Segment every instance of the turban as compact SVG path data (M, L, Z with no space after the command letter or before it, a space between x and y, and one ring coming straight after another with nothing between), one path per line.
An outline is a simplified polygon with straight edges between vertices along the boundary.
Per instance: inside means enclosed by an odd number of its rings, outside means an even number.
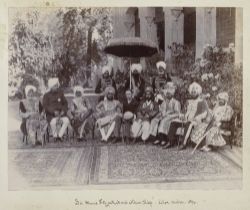
M220 99L224 100L226 103L228 102L229 98L229 96L227 92L222 92L217 95L217 100Z
M161 94L158 94L156 97L156 102L163 101L164 101L164 99Z
M25 88L25 95L27 96L30 90L33 90L35 93L37 90L37 88L36 87L31 85L27 85Z
M48 85L49 89L50 89L56 85L59 85L59 81L58 78L50 78L48 82Z
M125 93L129 93L127 92L132 93L132 90L131 89L127 89L125 92Z
M114 87L110 86L109 86L105 88L105 95L107 95L109 93L115 94L115 90Z
M142 66L139 62L138 64L132 64L131 66L131 70L133 73L136 69L140 74L142 71Z
M79 86L75 86L73 92L74 90L74 95L76 95L77 90L79 93L80 91L83 96L84 93L84 91L83 87Z
M145 92L148 92L153 93L153 88L151 86L147 86L149 87L146 87Z
M156 63L157 70L158 69L161 67L166 70L166 63L162 61L160 61Z
M130 120L134 118L134 114L132 112L128 111L126 111L123 116L124 119L126 120Z
M104 66L102 69L102 74L106 73L107 71L110 75L111 74L111 70L112 70L110 66L106 65L108 66Z
M194 89L195 91L199 96L202 92L202 88L198 83L194 82L189 86L189 90L188 90L191 95L191 93Z

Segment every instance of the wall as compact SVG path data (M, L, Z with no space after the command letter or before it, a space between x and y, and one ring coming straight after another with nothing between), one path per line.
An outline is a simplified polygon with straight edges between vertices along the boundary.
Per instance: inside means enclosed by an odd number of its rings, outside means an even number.
M217 45L221 45L224 47L228 47L229 43L235 43L235 9L233 8L217 8L216 11L216 19L217 23L216 28L217 33L216 34L217 38L216 43Z

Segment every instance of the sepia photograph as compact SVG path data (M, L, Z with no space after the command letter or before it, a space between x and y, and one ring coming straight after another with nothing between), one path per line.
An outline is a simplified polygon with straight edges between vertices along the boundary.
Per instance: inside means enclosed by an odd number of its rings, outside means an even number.
M243 190L243 79L243 8L237 7L77 7L65 7L8 7L8 140L8 191L40 190L124 189L205 190Z

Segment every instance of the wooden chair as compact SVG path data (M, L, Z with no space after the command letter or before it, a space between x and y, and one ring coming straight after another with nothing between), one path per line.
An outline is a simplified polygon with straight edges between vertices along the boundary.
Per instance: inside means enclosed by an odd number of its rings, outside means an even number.
M235 136L235 131L236 123L235 123L237 119L236 120L236 115L235 113L229 121L222 121L221 124L221 133L223 137L227 140L232 150L233 143L233 140Z
M50 137L52 137L51 128L49 123L48 122L48 126L46 130L46 134L45 132L44 136L43 140L44 138L44 144L46 144L46 139L49 144L50 140ZM66 141L69 141L70 137L69 132L69 127L67 127L66 132L63 137L65 138L66 136Z

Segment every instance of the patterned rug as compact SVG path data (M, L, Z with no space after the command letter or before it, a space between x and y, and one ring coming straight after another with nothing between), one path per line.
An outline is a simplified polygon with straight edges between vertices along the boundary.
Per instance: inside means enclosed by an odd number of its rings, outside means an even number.
M85 147L87 148L73 149L67 149L63 148L57 149L38 149L16 150L9 150L9 190L15 190L21 184L27 188L33 187L46 186L73 186L84 185L88 184L91 165L93 158L93 147Z
M104 146L96 148L94 157L96 157L94 169L91 175L94 178L91 180L93 184L110 184L143 183L175 182L196 181L203 181L228 180L241 179L242 171L238 166L227 160L217 153L213 152L207 153L196 151L194 155L191 155L191 149L187 149L182 151L179 151L175 148L168 150L164 150L158 147L146 145L137 145L132 146L128 145L129 146Z

